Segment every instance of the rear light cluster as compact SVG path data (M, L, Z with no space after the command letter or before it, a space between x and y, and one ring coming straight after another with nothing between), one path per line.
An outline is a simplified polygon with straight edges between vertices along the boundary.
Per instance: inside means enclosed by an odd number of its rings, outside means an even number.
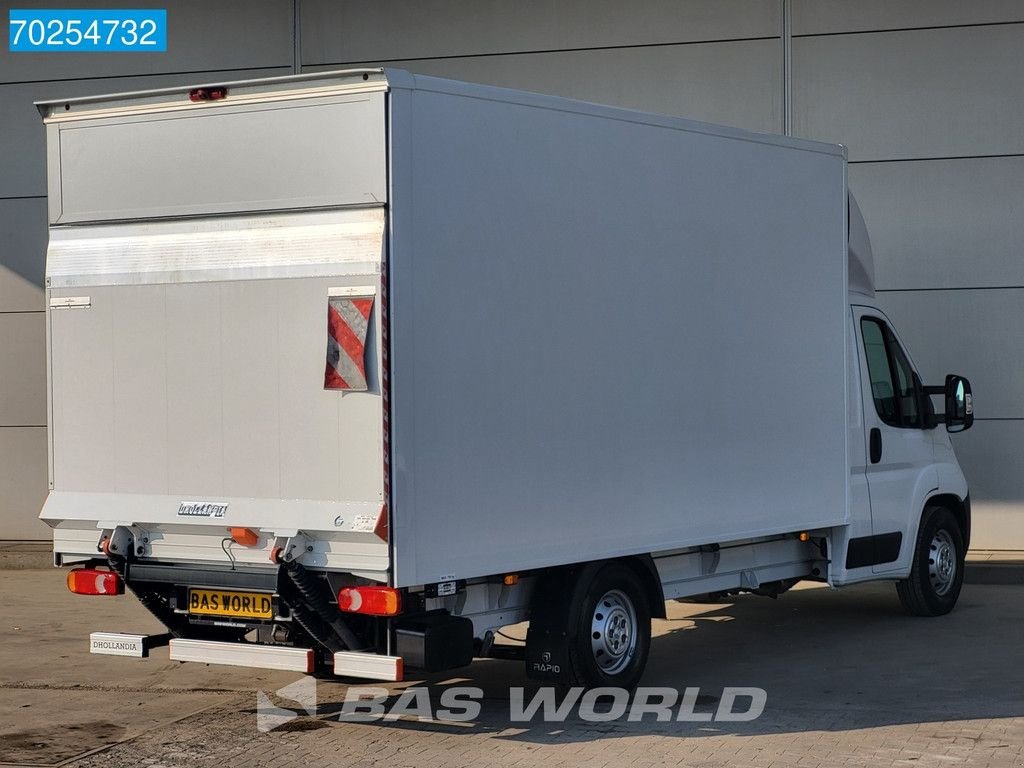
M96 595L119 595L124 593L124 582L116 572L91 568L83 568L70 571L67 575L67 584L70 591L75 594Z
M401 595L397 590L387 587L368 587L346 587L341 589L337 596L338 607L340 611L378 616L392 616L401 613Z

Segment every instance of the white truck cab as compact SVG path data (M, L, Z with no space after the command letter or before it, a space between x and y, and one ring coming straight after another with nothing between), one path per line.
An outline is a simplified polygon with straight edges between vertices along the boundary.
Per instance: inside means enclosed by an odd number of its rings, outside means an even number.
M848 191L845 147L388 70L360 69L39 103L48 139L49 239L46 268L50 492L40 517L53 528L55 566L70 566L68 588L82 594L134 594L168 629L167 637L97 631L92 651L142 656L165 641L172 659L388 679L465 666L476 656L522 656L529 675L570 684L632 687L643 673L651 643L650 618L665 615L665 601L713 593L780 594L805 578L835 585L889 579L909 612L933 617L950 611L959 596L970 529L969 491L946 434L973 422L970 385L958 375L925 387L894 327L874 301L872 254L863 218ZM501 627L529 620L525 649L496 642Z
M935 605L955 602L962 576L962 554L967 549L970 533L970 506L967 483L956 459L947 432L969 428L974 419L970 386L962 377L950 376L942 387L924 386L895 327L875 301L873 258L867 230L855 200L851 195L849 219L849 272L851 362L849 367L850 419L851 522L844 567L833 571L832 583L838 585L884 577L907 578L922 547L927 546L928 558L927 579L945 600L932 599ZM920 523L907 510L943 509L944 513L928 513L927 534L935 517L953 516L961 540L956 542L948 531L937 526L925 542L919 540ZM941 413L937 417L931 395L942 394L944 407L963 416L949 419L946 430L935 427L947 421ZM903 586L899 595L908 609L922 612L917 593Z

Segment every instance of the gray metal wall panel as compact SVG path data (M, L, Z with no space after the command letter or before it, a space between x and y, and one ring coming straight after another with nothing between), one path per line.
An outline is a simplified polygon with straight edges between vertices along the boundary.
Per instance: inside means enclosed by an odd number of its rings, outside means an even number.
M916 0L855 0L792 0L793 32L796 35L852 32L1024 21L1024 4L1017 0Z
M33 101L182 85L191 82L204 82L281 75L291 73L289 68L240 71L202 72L197 74L82 80L68 80L33 83L0 85L0 102L4 107L0 112L0 133L4 147L12 150L0 152L0 197L46 195L46 170L45 137L42 121Z
M35 539L48 538L50 529L37 518L47 493L47 431L45 427L0 427L0 540Z
M1024 474L1020 470L1021 447L1024 443L1024 420L1006 421L976 421L972 429L952 437L955 450L971 489L973 521L971 547L975 549L1020 549L1024 544Z
M979 417L1002 418L1024 418L1024 322L1024 289L993 290L917 291L886 293L880 295L880 302L896 325L900 335L907 344L926 384L941 384L947 372L968 376L974 389L975 414ZM1012 471L1005 463L1002 471Z
M398 62L394 66L418 73L520 89L777 133L781 126L781 44L777 39L645 48L532 54Z
M219 0L214 3L195 0L171 0L155 6L167 9L168 45L165 53L62 53L50 55L10 52L6 44L0 48L0 83L58 80L69 77L86 78L285 66L291 67L293 58L293 0ZM83 3L78 0L47 0L45 8L83 8ZM101 5L105 8L142 8L133 0L109 0ZM24 8L28 3L13 2L0 4L0 11L6 23L8 7Z
M1007 420L1003 421L976 421L974 427L967 431L953 436L953 444L971 488L972 501L1010 503L1018 505L1024 513L1024 472L1019 471L1007 471L1007 461L1019 456L1024 440L1024 420Z
M776 36L780 35L780 4L774 0L732 0L728 5L714 0L651 0L641 5L610 0L571 0L554 3L547 0L501 0L484 3L474 0L391 0L372 2L304 0L301 5L302 64L311 65L369 60L389 60L598 47L655 44Z
M868 226L875 256L876 284L882 289L1024 286L1024 261L1021 249L1024 236L1024 157L1010 157L853 164L849 168L850 186L856 196Z
M793 124L796 135L848 144L851 160L973 156L1024 152L1024 90L1021 86L1024 24L803 38L793 40Z
M19 199L0 199L0 313L7 312L40 311L44 309L43 283L47 232L45 198L23 198Z
M22 313L0 313L0 426L41 426L46 424L45 313L41 312Z

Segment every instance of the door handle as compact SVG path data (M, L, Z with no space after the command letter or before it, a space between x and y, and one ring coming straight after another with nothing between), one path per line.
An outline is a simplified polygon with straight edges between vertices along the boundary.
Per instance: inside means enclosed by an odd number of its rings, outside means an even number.
M869 439L870 463L875 464L880 462L882 455L882 436L879 428L871 428Z

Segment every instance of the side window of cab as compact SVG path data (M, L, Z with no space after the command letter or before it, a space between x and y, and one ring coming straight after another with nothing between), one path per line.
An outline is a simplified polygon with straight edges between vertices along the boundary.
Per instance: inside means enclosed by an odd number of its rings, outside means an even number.
M861 329L872 393L876 410L880 419L891 426L905 428L924 428L926 420L922 412L923 392L920 382L906 355L886 323L878 317L863 317L861 321Z

